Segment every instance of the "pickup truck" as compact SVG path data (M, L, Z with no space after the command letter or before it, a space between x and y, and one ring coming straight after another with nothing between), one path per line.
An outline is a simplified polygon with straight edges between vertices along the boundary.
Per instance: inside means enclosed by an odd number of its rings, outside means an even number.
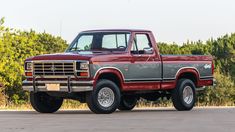
M214 68L212 56L196 55L161 55L154 37L151 31L144 30L119 29L115 30L107 29L109 30L90 30L79 33L64 53L49 54L36 56L29 58L25 60L25 72L26 80L23 81L23 89L30 92L30 101L33 108L37 111L43 113L52 113L57 111L61 106L64 99L69 99L78 100L83 103L87 103L90 110L95 113L100 114L106 114L114 112L116 109L123 110L132 110L140 98L152 101L156 101L161 97L167 97L167 99L171 99L175 108L180 111L191 110L195 103L197 90L205 86L213 85L213 76Z

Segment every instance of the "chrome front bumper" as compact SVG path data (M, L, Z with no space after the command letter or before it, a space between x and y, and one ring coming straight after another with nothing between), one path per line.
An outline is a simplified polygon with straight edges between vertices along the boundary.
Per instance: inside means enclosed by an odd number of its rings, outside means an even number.
M71 80L68 76L67 80L59 81L52 81L54 80L48 81L37 81L34 77L32 81L26 81L28 80L23 81L23 90L30 91L39 92L41 91L47 92L51 91L47 89L46 84L59 84L59 90L56 92L70 92L68 93L74 92L78 92L89 91L93 90L93 81L71 81Z

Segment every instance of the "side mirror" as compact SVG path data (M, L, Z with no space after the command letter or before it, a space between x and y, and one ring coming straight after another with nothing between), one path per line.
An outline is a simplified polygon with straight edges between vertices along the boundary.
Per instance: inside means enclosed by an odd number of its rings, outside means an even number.
M152 47L148 47L143 49L144 50L144 54L153 54L153 48Z

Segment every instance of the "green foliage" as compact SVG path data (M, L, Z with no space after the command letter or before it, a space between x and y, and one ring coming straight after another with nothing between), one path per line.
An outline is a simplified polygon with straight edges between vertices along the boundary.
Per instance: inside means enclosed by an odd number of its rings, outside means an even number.
M162 54L185 54L204 55L212 55L214 58L215 67L220 70L222 74L223 74L231 76L235 81L235 33L232 34L223 36L215 40L214 39L210 39L204 43L201 41L200 40L196 42L189 42L185 43L181 46L177 44L173 44L159 43L158 45Z
M18 104L20 103L24 103L28 98L28 94L22 90L22 80L24 80L24 71L23 67L24 63L24 60L29 57L41 54L60 52L63 52L67 46L67 45L66 41L59 37L56 37L44 32L45 33L36 33L36 32L32 30L28 31L24 31L12 29L3 26L4 22L4 21L3 17L0 21L0 56L1 54L0 61L0 83L4 83L5 89L6 97L8 97L8 101Z
M218 71L214 74L214 75L217 82L215 87L209 87L204 91L198 94L198 103L200 103L202 105L211 105L220 106L221 104L230 106L235 104L235 84L233 80L232 80L230 76L226 76L222 74Z

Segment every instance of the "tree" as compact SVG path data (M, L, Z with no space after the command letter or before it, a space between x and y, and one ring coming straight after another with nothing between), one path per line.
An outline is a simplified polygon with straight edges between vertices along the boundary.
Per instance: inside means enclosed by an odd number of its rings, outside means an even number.
M3 26L4 22L4 18L3 18L1 19L0 20L0 56L1 54L0 61L0 83L4 84L5 88L6 97L8 97L9 101L12 101L14 103L20 103L25 101L26 100L27 102L28 97L27 92L24 92L21 87L22 87L22 80L24 80L25 79L24 74L24 60L29 57L41 54L50 53L60 52L64 51L67 46L67 45L66 41L59 37L53 36L45 32L43 33L36 33L36 32L32 30L28 31L24 31L13 29L8 28Z

